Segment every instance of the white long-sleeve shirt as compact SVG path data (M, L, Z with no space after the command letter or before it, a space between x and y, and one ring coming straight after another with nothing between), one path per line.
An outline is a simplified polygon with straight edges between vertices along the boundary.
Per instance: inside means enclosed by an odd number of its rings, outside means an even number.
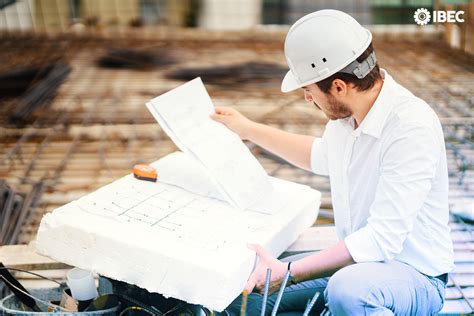
M451 271L454 266L452 244L448 222L448 174L444 139L441 125L437 116L428 104L394 81L392 77L382 69L384 81L381 91L369 112L358 128L354 129L354 121L353 117L329 122L322 137L314 139L311 157L311 168L317 174L330 176L331 190L336 228L340 239L344 239L346 245L355 262L383 261L395 259L407 263L426 275L435 276Z

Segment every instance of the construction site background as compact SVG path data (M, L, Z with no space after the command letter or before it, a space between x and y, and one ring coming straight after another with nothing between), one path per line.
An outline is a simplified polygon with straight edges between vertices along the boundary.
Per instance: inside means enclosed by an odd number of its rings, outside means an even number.
M374 44L379 62L396 80L432 106L443 124L449 163L452 236L456 253L456 269L450 276L445 313L469 313L474 307L474 244L473 227L464 217L456 215L464 201L474 198L473 156L474 150L473 103L474 1L388 0L313 1L295 0L122 0L0 0L0 213L0 245L27 244L34 240L42 215L129 173L134 164L152 162L177 149L146 109L145 102L197 76L202 78L215 104L235 107L251 119L289 131L320 136L327 120L323 114L307 104L299 91L282 96L280 85L287 68L283 52L283 42L290 24L309 12L330 8L342 10L352 15L374 33ZM318 225L333 225L332 206L328 179L300 170L251 143L246 143L270 175L309 185L323 193ZM430 10L465 10L463 23L414 24L413 12L421 6ZM64 271L42 271L53 278L64 279ZM26 285L34 286L37 280L18 273Z

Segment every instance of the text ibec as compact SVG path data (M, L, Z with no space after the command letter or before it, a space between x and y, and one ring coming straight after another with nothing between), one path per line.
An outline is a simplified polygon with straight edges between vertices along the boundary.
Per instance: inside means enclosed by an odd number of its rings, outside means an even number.
M464 22L463 15L464 15L464 11L443 11L439 10L437 11L433 11L433 22L436 23L443 23L447 22L448 23L456 23L456 22L460 23Z

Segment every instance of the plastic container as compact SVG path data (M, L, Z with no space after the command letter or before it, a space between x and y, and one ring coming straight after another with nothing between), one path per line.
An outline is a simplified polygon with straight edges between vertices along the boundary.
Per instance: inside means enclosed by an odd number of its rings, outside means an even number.
M89 271L78 268L74 268L67 272L67 283L72 293L72 297L79 301L87 301L95 298L99 295L96 287L94 278L91 272Z
M40 312L26 311L22 310L22 305L18 299L12 294L0 300L0 315L9 316L75 316L73 315L82 316L109 316L118 315L120 308L120 304L111 308L98 311L76 312L73 313L69 312ZM60 301L62 293L62 288L33 289L28 291L35 297L45 301ZM38 306L43 310L47 310L47 308L42 302L37 302Z

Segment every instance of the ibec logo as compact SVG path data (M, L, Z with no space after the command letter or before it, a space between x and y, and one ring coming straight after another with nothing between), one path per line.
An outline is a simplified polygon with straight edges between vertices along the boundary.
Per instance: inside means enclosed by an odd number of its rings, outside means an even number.
M437 10L432 12L432 14L425 8L420 8L415 11L414 16L414 20L417 24L421 25L425 25L429 23L433 16L433 23L463 23L464 21L463 14L464 16L464 11L451 11L453 10L447 11Z

